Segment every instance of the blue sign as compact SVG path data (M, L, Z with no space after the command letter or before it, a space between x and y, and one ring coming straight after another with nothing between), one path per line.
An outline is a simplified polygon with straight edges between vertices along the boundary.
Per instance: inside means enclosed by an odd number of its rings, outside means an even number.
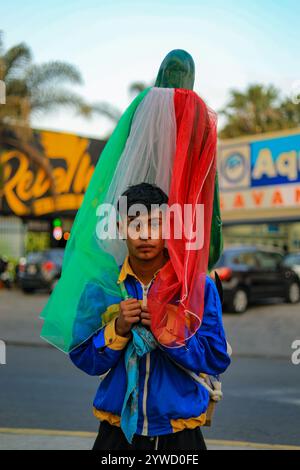
M268 140L250 142L251 164L251 187L272 185L298 183L300 182L300 135L292 135L290 136L275 138Z

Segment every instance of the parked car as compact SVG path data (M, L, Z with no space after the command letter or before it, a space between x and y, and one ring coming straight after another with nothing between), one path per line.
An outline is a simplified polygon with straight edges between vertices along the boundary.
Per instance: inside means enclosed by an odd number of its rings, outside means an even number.
M290 268L296 272L300 280L300 253L296 253L294 254L290 254L285 256L284 261L283 260L284 265Z
M254 246L233 246L224 250L220 259L212 271L216 271L222 282L223 292L223 302L224 310L228 310L235 313L241 313L245 312L251 302L280 297L284 298L286 302L294 304L300 302L300 280L295 271L284 263L284 254L274 249L262 248Z
M20 262L18 272L18 283L22 290L27 293L31 293L38 289L47 289L50 293L53 290L61 275L62 266L64 251L63 249L51 249L46 251L29 253L26 258L23 258Z

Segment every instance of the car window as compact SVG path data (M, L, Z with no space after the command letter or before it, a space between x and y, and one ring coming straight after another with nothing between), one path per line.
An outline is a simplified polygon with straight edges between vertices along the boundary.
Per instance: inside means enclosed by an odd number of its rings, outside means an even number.
M283 256L278 253L274 253L262 252L258 251L256 254L257 260L258 258L259 266L263 269L275 269L279 266L277 265L282 262L283 258Z
M239 254L238 259L239 264L247 265L247 266L255 268L258 267L258 262L253 252L244 252Z

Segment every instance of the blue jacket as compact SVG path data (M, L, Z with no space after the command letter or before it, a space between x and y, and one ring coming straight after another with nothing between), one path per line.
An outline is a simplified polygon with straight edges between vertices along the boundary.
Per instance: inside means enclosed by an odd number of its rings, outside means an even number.
M139 365L139 398L137 435L158 436L204 425L209 401L208 391L172 361L197 374L219 375L225 371L230 364L230 358L227 352L227 345L222 320L222 306L216 285L210 277L206 275L204 316L202 325L195 335L187 341L186 346L174 349L166 348L157 348L141 358ZM94 415L101 420L105 420L114 425L120 426L120 418L127 385L124 352L130 339L118 336L115 330L115 321L118 315L119 304L112 299L106 311L113 318L91 338L70 353L71 360L80 369L92 376L103 376L94 401ZM141 301L147 292L146 286L143 286L131 268L127 257L121 269L118 282L124 281L128 294ZM96 295L91 288L90 295ZM152 280L147 289L151 288Z

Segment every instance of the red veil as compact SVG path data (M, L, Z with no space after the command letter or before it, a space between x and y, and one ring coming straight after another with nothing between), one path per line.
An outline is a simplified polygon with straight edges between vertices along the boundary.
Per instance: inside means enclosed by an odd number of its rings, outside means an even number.
M188 231L183 230L181 239L174 238L174 215L171 211L171 236L166 242L170 259L159 272L148 295L148 307L151 314L152 331L157 340L162 344L169 347L181 347L187 339L193 335L201 325L203 315L205 284L208 267L216 169L217 125L217 116L194 91L176 88L174 96L177 130L176 151L169 194L169 208L175 204L182 210L176 213L181 219L183 228L184 220L184 208L186 204L190 204L192 217L187 224ZM203 243L196 249L189 249L187 245L191 240L190 233L197 233L199 239L203 233ZM204 213L197 225L196 209L198 205L203 205Z

